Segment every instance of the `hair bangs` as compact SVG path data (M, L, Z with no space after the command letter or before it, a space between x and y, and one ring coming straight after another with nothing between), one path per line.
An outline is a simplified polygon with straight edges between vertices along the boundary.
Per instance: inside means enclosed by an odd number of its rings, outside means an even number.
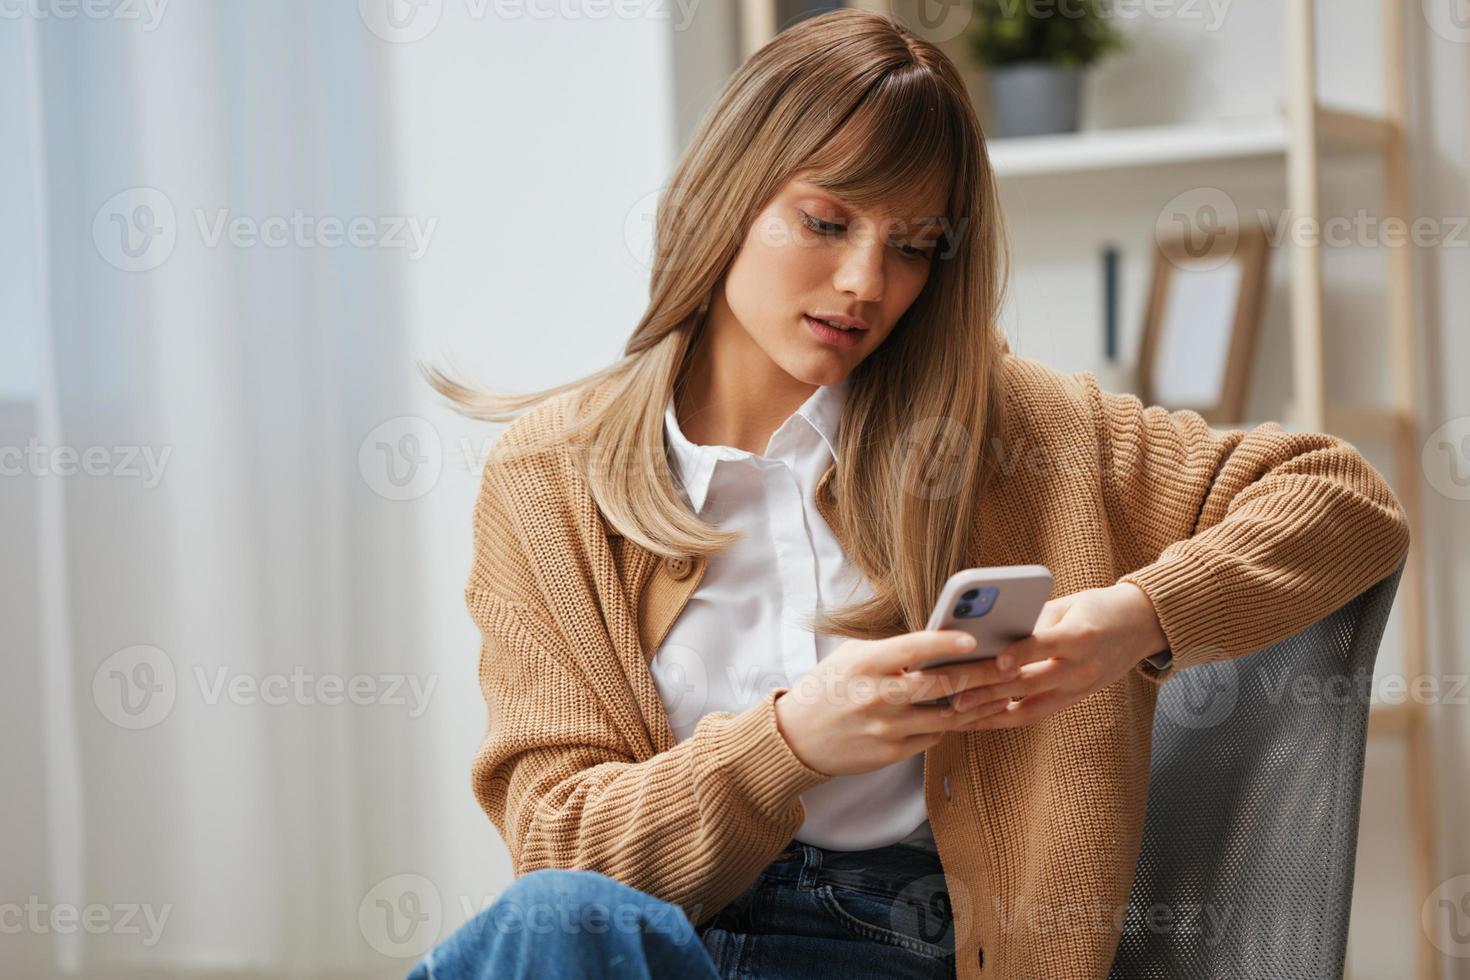
M880 207L905 221L920 217L955 217L951 213L963 199L962 176L967 165L962 111L932 73L922 66L910 63L884 74L801 169L804 178L862 207ZM943 202L940 215L928 214L924 209L933 198Z

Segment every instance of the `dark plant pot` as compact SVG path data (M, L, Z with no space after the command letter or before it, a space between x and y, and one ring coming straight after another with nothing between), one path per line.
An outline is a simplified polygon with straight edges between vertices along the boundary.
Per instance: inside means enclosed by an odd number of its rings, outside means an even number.
M990 136L1002 138L1028 136L1077 131L1079 127L1082 69L1055 65L1043 62L1019 62L991 68L989 81L992 119Z

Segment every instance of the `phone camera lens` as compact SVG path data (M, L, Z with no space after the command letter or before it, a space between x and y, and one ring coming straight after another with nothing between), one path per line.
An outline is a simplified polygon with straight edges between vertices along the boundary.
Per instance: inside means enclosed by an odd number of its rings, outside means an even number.
M972 609L972 606L967 602L960 602L956 608L956 614L961 617L968 616Z
M962 599L967 600L973 600L979 595L979 589L969 589L962 594Z

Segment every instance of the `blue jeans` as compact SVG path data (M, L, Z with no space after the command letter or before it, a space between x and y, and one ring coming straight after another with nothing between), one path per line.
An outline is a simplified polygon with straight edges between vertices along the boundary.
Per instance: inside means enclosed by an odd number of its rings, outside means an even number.
M408 980L454 980L549 977L683 978L802 978L840 973L911 978L954 977L953 921L940 861L929 849L901 844L860 851L834 851L793 840L747 889L697 929L680 908L599 873L583 870L540 870L517 878L494 902L463 925L416 964Z

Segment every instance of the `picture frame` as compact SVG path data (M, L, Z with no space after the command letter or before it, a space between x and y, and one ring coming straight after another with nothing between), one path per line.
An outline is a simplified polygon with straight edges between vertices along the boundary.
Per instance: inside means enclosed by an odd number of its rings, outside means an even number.
M1185 235L1158 240L1138 362L1136 385L1142 402L1172 409L1193 409L1213 426L1237 426L1244 417L1258 333L1268 286L1271 249L1264 227L1249 223L1214 236L1203 246Z

